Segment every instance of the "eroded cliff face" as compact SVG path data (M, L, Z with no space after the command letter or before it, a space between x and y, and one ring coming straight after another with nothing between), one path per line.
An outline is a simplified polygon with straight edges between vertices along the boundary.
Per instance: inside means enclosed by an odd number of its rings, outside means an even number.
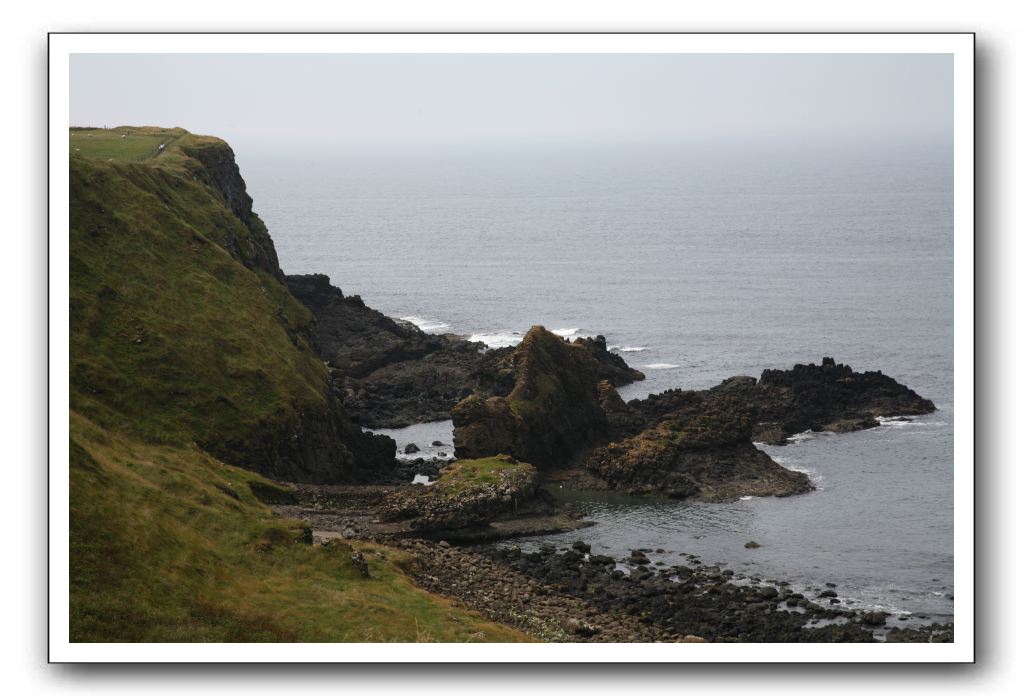
M70 163L71 408L103 426L139 436L148 442L190 445L194 443L226 462L282 479L310 482L339 482L386 477L393 466L394 441L364 434L345 411L324 366L311 347L312 314L284 287L272 241L254 212L229 146L216 139L182 134L157 157L142 162L110 161L72 155Z
M186 136L179 145L181 151L201 167L189 167L194 180L207 184L219 194L227 207L248 229L249 235L239 238L233 238L225 247L248 268L258 268L271 274L281 282L285 278L280 268L274 244L264 223L252 210L253 203L235 160L233 150L224 142L215 138Z

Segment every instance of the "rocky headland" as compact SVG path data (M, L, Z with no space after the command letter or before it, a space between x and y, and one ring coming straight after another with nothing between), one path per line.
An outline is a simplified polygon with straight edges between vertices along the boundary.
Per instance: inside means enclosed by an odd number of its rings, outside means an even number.
M707 391L672 390L625 404L616 388L644 377L597 337L569 341L535 325L516 347L490 350L456 335L433 335L367 307L360 297L346 295L323 275L284 276L267 229L256 214L228 145L177 129L83 129L72 137L109 139L91 147L96 156L71 155L71 322L72 610L78 639L141 639L321 639L315 619L301 626L238 606L226 586L276 574L280 606L318 590L301 569L343 582L362 599L356 584L389 567L344 544L382 543L402 551L403 569L425 589L455 597L476 611L543 640L872 640L875 617L844 613L781 588L734 583L727 572L673 562L653 570L644 550L623 561L592 554L584 543L559 553L551 547L530 554L511 549L477 553L451 548L451 541L481 541L578 529L587 524L543 489L545 480L581 487L719 501L745 496L786 496L814 490L806 475L782 468L753 442L781 443L802 430L848 431L877 426L879 417L929 414L935 405L880 372L857 373L833 360L729 380ZM410 485L408 463L398 466L394 439L364 430L448 419L453 420L455 459L415 463L432 485ZM106 156L127 147L128 137L160 148L129 162ZM352 634L337 615L334 636L406 636L400 624ZM186 549L202 572L184 571L166 549ZM123 573L136 580L109 588L101 580ZM316 539L325 551L315 557L300 549ZM435 636L463 636L437 624ZM486 635L504 636L501 627L485 626ZM410 591L398 583L382 594ZM807 627L807 616L830 623Z

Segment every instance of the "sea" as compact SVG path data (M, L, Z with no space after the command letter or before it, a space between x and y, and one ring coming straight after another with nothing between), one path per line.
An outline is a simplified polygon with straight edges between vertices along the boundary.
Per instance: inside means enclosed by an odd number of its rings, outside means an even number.
M413 322L428 332L460 334L496 346L513 345L536 323L569 338L597 334L648 378L619 390L626 400L673 388L706 389L729 377L833 358L858 370L881 370L936 403L936 413L853 434L799 434L789 446L762 448L782 465L808 474L818 489L806 495L712 503L553 491L583 509L595 525L571 534L516 540L523 548L584 538L596 552L623 558L634 548L660 549L669 565L688 553L752 579L783 581L810 592L832 583L844 607L883 609L909 625L953 620L953 181L951 149L919 142L877 145L710 146L701 144L380 148L339 146L305 151L269 147L235 148L255 209L268 225L285 273L326 273L335 285L389 315ZM414 441L429 454L451 455L451 422L447 421L387 431L402 446Z

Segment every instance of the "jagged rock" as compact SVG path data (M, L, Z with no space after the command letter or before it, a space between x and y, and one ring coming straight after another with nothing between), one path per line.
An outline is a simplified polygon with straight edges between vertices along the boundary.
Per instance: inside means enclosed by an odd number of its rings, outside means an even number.
M808 430L819 431L849 432L878 426L878 417L928 414L935 410L934 403L879 371L854 372L852 368L826 357L819 365L795 365L791 370L764 370L759 381L752 385L748 377L742 385L742 391L757 409L758 421L753 438L758 441L779 443L787 436Z
M586 348L597 363L597 372L599 379L607 381L615 387L623 386L636 381L645 380L645 375L640 371L630 367L620 355L608 351L605 336L599 335L595 337L583 337L575 339L574 344Z
M552 468L566 465L580 452L607 438L609 430L608 421L598 399L598 367L596 361L584 346L569 343L540 326L533 326L514 352L515 386L506 397L485 397L473 395L459 403L453 412L455 456L473 458L505 453L543 468Z
M609 434L612 439L619 439L627 435L637 433L647 424L643 414L624 402L614 386L608 381L604 380L599 383L597 388L598 400L608 422Z
M414 443L408 443L403 450L405 454L412 454L420 451L420 448Z
M611 487L637 493L662 493L677 497L699 497L711 500L733 499L743 495L767 495L784 496L814 489L805 474L784 469L750 442L755 413L744 400L730 394L675 390L650 399L644 404L629 404L646 409L649 419L657 418L656 424L633 436L597 449L587 462L587 468Z
M427 334L411 323L390 318L368 307L358 296L346 297L324 274L286 276L289 289L317 318L312 330L316 352L331 366L333 379L344 396L346 407L358 415L361 424L373 428L393 428L449 418L454 405L471 394L486 396L505 396L514 388L515 370L512 359L515 348L487 350L485 344L464 340L457 336ZM629 368L621 357L608 352L602 337L577 341L593 358L596 371L617 385L643 378L643 374Z

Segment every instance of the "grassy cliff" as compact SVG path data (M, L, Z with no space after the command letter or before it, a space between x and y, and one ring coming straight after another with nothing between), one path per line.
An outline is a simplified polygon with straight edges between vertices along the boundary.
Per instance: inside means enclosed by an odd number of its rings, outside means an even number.
M349 422L309 341L310 313L286 291L269 234L253 210L229 146L217 139L192 135L180 129L121 128L112 130L72 129L70 136L70 242L71 638L77 641L229 641L514 640L522 637L414 588L400 571L402 558L377 547L312 546L300 523L276 519L258 497L274 487L259 474L299 481L365 480L393 461L393 440L368 437ZM364 578L350 556L360 550L369 561L370 578Z

